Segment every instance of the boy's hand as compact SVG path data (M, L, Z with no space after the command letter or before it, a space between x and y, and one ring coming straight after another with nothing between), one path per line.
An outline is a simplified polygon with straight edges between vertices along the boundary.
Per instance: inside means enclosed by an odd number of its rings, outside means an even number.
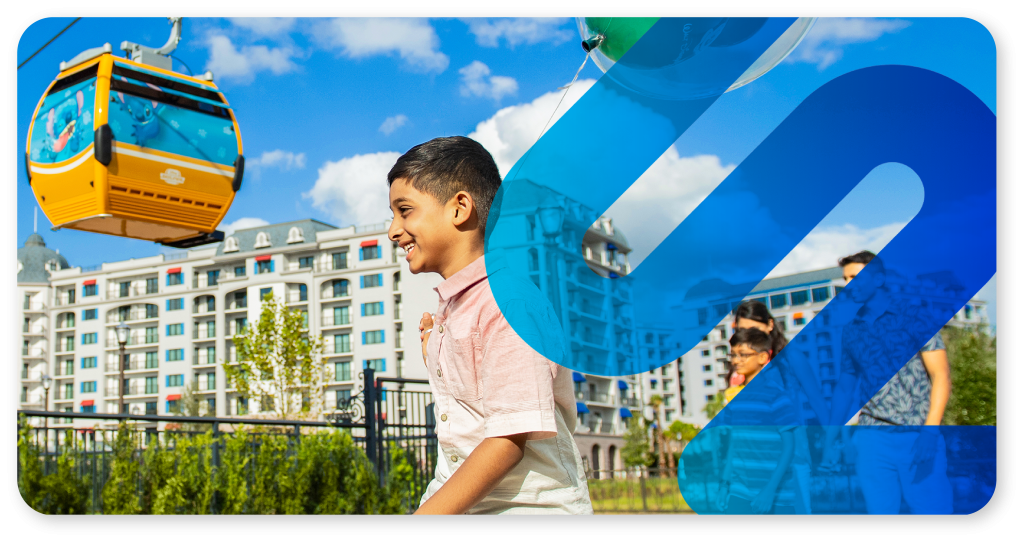
M426 365L427 355L426 346L434 324L432 314L424 312L419 326L420 334L421 346L424 364Z
M719 491L717 497L716 501L716 505L719 510L720 511L724 512L728 505L728 488L725 483L720 483Z
M756 514L763 514L767 513L771 510L774 500L775 494L777 489L770 486L763 489L751 503L752 511Z

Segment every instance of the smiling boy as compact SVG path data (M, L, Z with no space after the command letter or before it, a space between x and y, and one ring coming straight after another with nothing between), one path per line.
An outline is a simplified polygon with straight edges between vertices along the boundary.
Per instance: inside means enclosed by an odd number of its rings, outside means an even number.
M424 314L422 346L434 399L439 452L435 475L423 496L417 514L588 514L593 513L580 454L572 437L576 419L576 405L571 382L571 372L538 354L520 336L526 333L549 341L558 339L559 326L549 304L535 288L499 308L489 288L489 276L509 272L505 266L484 264L484 231L490 206L502 180L491 155L478 143L465 137L446 137L419 144L400 157L388 175L389 199L394 218L388 237L404 249L411 273L437 272L444 280L436 289L440 304L434 316ZM520 315L532 325L513 331L504 315Z

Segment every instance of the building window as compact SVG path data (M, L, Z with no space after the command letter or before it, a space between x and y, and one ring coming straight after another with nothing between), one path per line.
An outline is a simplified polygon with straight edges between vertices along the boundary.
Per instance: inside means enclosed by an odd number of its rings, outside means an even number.
M158 293L158 279L155 277L151 278L146 278L146 294L153 294Z
M145 352L145 365L146 369L152 369L158 367L158 352L156 351Z
M351 390L347 389L342 390L336 390L336 406L340 409L345 407L351 397Z
M183 386L184 382L183 378L183 374L167 375L166 378L166 387L178 387Z
M269 287L267 288L261 288L260 290L260 294L259 296L261 301L266 300L267 297L270 296L272 297L273 293L273 289Z
M131 286L131 282L129 281L119 282L119 297L126 297L130 296Z
M793 320L794 321L794 325L802 325L806 324L806 318L802 316L802 314L799 316L795 316Z
M709 357L710 355L710 350L706 349L701 351L701 356L704 357Z
M304 241L304 235L301 229L297 227L292 227L289 231L287 241L285 241L289 244L294 243L300 243Z
M149 319L158 318L158 306L154 304L146 304L146 318Z
M259 232L256 237L254 247L255 248L269 247L271 244L269 236L264 232Z
M333 325L343 325L350 324L350 310L349 306L342 306L333 308Z
M81 393L92 393L96 392L96 381L86 381L81 383Z
M384 312L384 306L383 302L374 302L370 303L365 303L361 305L361 316L373 316L382 315Z
M237 252L239 249L238 240L234 237L229 237L225 240L224 251L225 253L232 252Z
M180 271L173 273L167 273L167 285L170 286L180 285L183 284L183 275Z
M360 260L367 260L376 259L380 258L380 248L377 244L373 246L361 247L360 250Z
M94 282L93 284L83 286L83 297L92 296L97 295L97 286ZM73 296L69 300L69 302L74 303Z
M299 291L299 301L308 301L308 288L306 284L300 284L298 289Z
M212 416L216 414L216 398L208 398L206 401L206 414Z
M167 336L176 336L183 335L183 326L182 322L177 324L171 324L167 325Z
M214 286L218 285L219 281L219 276L220 270L212 270L207 272L207 286Z
M166 304L167 311L181 310L184 307L183 298L177 298L173 299L167 299Z
M784 293L785 294L772 295L770 298L770 304L772 309L788 306L788 295Z
M703 365L703 371L706 372L710 372L712 368L712 366L710 365Z
M157 402L145 402L145 415L157 415Z
M826 301L830 299L830 291L829 287L821 287L812 289L812 300L815 302L822 302Z
M182 361L184 358L184 349L169 349L166 351L167 361L169 362L178 361ZM178 386L176 385L167 385L170 386Z
M350 334L334 334L334 353L347 353L351 352L351 345Z
M339 362L335 363L335 381L347 381L351 380L351 363L346 361L347 362Z
M370 275L364 275L360 277L361 283L361 288L367 288L378 287L382 286L382 274L372 274Z
M342 279L338 280L334 280L332 283L333 293L333 297L337 298L349 295L349 281Z
M347 269L347 252L341 252L332 254L332 269L336 270L343 269Z
M384 343L385 339L385 334L384 330L374 330L372 331L366 331L362 332L362 344L367 345Z
M706 401L708 401L709 402L714 400L714 395L706 395L705 397Z
M84 345L95 344L97 341L97 337L98 333L92 333L82 334L82 344Z
M371 369L377 371L382 372L386 371L386 360L382 358L374 359L363 360L363 369Z
M97 364L97 357L93 356L94 357L83 357L81 360L81 367L84 369L96 368Z
M97 320L97 309L93 309L89 309L83 310L83 314L82 319L85 320Z
M298 260L300 269L306 269L313 268L314 257L310 256L300 257Z
M704 386L708 387L713 386L713 380L704 380Z
M237 277L245 277L246 275L246 270L244 265L240 265L242 266L236 266L234 269L234 276Z
M807 290L801 290L799 291L794 291L790 293L791 305L801 305L806 304L809 300L809 294Z
M210 372L205 374L206 378L206 390L216 390L216 372Z
M179 408L179 400L167 400L166 403L166 411L169 413L174 413L178 412Z
M273 259L269 259L262 261L256 262L256 266L255 271L256 274L271 273L274 271Z
M81 412L84 413L95 413L95 405L83 405L81 408Z
M708 321L708 308L700 308L697 310L698 324L701 325L705 325Z

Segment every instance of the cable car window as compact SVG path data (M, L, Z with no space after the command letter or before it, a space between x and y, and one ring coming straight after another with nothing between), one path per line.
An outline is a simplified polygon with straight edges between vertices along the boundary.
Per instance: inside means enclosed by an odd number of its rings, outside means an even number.
M79 81L61 85L61 89L53 90L46 96L36 116L32 130L30 146L31 151L30 160L39 163L55 163L65 161L84 151L93 142L93 110L95 101L96 83L95 70L84 70L57 82L63 83L74 78ZM75 78L81 73L85 73L85 78Z
M145 86L130 83L123 77L111 79L111 103L108 115L108 121L116 141L214 163L232 165L238 155L238 144L231 118L226 109L179 95L165 92L161 88L148 82Z

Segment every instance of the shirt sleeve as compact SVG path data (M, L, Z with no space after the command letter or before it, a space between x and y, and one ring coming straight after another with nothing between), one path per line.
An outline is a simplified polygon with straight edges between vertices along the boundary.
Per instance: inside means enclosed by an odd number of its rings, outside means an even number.
M544 439L557 436L554 390L554 368L552 363L531 347L530 343L540 345L553 339L546 337L561 330L545 323L541 311L530 311L525 301L513 300L506 305L504 315L497 311L483 325L481 374L479 379L484 419L484 437L497 437L526 433L528 440ZM506 316L518 325L514 331Z
M919 351L923 352L942 350L946 350L946 346L942 338L941 331L935 334Z

